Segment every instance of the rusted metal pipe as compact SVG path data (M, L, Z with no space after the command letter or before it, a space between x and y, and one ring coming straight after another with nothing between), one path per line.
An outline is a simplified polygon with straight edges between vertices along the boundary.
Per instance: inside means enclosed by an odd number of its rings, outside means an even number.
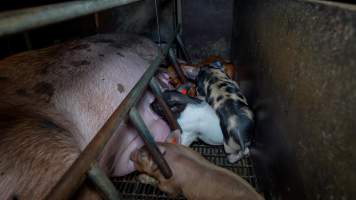
M163 157L162 153L159 150L149 130L145 124L138 111L135 107L132 107L129 113L130 120L136 128L141 137L145 143L146 146L154 161L155 162L165 178L169 179L172 175L172 172L166 161Z
M0 13L0 37L6 35L12 34L39 27L60 22L82 16L90 14L107 9L128 4L139 1L141 0L86 0L84 1L72 1L63 3L59 3L43 6L29 8L17 10Z
M178 123L170 109L163 98L162 95L159 84L156 78L154 76L149 83L151 90L155 96L155 97L160 105L163 109L163 113L167 120L172 130L181 129Z
M185 47L185 46L179 34L177 34L176 41L177 39L177 43L182 52L184 57L187 62L191 64L192 62L192 60L186 48Z
M102 151L105 145L114 133L117 132L119 126L126 118L130 110L138 101L142 95L148 84L158 68L160 64L167 54L176 36L177 32L175 32L168 42L166 47L163 49L162 54L158 55L147 70L122 102L91 141L86 147L77 159L62 177L57 184L48 195L46 199L50 200L65 199L69 199L72 194L76 191L84 180L86 173Z
M93 184L100 190L107 200L118 200L122 199L119 194L117 190L113 184L107 177L105 173L101 170L97 163L96 163L92 165L92 166L88 173L88 177Z
M170 60L172 63L179 78L182 83L186 83L187 81L187 80L182 69L181 68L181 67L177 60L174 52L173 49L169 49L169 56Z

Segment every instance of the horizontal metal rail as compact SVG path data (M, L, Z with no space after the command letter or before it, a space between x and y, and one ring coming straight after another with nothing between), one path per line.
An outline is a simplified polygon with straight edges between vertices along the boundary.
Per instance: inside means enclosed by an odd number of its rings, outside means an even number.
M175 40L178 31L176 31L168 42L166 47L163 49L162 54L159 54L147 70L122 102L95 136L72 165L65 173L57 184L48 195L45 199L51 200L64 199L68 199L78 188L82 183L86 177L85 175L102 151L105 145L114 133L117 132L120 123L122 123L126 119L128 114L132 107L136 105L155 73L161 63L167 54L172 45Z
M0 37L3 36L16 33L35 28L64 21L78 17L90 14L107 9L128 4L139 1L141 0L83 0L81 1L74 1L30 8L23 9L11 11L0 13Z

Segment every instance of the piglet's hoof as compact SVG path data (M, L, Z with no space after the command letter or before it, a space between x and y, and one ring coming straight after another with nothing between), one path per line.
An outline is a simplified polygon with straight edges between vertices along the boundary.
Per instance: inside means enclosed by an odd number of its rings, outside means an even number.
M236 154L230 154L227 156L228 160L230 163L234 163L242 159L244 155L243 154L240 150L240 152Z
M137 176L137 179L140 183L147 184L155 186L157 186L158 182L155 178L152 177L145 174L141 174Z
M248 147L246 147L244 152L243 153L246 157L250 155L250 151Z
M230 163L234 163L240 160L244 157L245 157L249 156L250 152L249 148L246 147L244 152L240 151L236 154L230 154L227 156L228 160Z

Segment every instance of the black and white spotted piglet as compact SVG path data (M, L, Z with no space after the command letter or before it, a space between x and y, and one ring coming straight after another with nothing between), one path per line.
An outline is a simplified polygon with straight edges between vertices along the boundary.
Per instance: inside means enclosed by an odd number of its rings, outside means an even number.
M254 119L253 114L249 107L246 99L241 92L237 83L229 78L224 72L224 66L219 62L215 62L207 66L202 67L197 77L197 89L198 95L204 98L215 111L220 120L220 124L224 138L224 147L227 154L228 152L228 158L229 162L233 163L239 160L245 156L249 155L250 138L254 129Z

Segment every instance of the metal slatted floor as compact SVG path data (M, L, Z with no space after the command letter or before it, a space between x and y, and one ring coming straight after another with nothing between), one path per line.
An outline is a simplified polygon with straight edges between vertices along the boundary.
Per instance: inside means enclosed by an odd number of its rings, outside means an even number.
M226 168L239 175L251 184L259 192L258 181L255 175L251 160L247 158L242 160L237 163L232 164L228 162L224 150L223 146L210 146L200 142L192 144L192 148L203 155L205 158L219 166ZM169 199L166 194L162 192L157 188L150 185L142 184L136 181L137 171L131 174L123 177L113 177L112 180L114 184L125 199L148 200L162 200ZM180 196L181 197L175 198L178 200L184 200L184 197Z

